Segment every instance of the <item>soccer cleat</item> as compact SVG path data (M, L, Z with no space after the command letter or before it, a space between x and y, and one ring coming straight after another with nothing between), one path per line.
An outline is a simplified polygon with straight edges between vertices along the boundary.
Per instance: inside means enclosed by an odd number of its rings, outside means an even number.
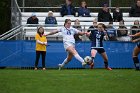
M93 61L90 65L90 69L93 69L94 65Z
M46 70L46 68L41 69L44 70Z
M90 69L93 69L94 65L94 58L90 64Z
M85 67L86 65L86 63L84 62L82 62L82 66Z
M37 70L36 66L34 69L35 70Z
M110 67L106 67L106 69L111 71L112 69Z
M62 64L58 64L59 70L61 70L62 66Z
M140 70L139 67L136 67L136 70L139 71Z

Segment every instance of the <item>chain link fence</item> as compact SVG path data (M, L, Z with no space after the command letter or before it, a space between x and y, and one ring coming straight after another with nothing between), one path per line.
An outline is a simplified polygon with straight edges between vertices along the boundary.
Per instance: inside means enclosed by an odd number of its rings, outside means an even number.
M12 0L11 3L11 22L12 28L17 27L15 26L21 25L21 11L18 7L18 5L16 1L17 0Z

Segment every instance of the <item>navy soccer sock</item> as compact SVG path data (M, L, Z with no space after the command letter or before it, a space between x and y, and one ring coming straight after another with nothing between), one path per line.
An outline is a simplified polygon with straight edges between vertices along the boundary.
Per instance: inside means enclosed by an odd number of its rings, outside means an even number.
M133 59L136 70L139 70L139 61L138 57L133 57Z
M105 66L106 69L108 66L108 62L104 62Z

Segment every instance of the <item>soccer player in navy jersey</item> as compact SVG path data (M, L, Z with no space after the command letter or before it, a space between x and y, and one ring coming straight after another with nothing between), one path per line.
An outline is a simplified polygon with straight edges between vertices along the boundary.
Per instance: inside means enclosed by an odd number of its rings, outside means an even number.
M89 63L91 69L92 68L93 68L94 57L95 58L97 51L100 55L101 53L101 55L104 60L105 68L108 70L112 70L108 65L108 58L106 53L103 47L103 41L105 37L107 38L108 37L106 31L105 30L106 26L102 23L100 23L97 25L97 29L93 30L92 30L86 34L88 35L86 36L89 36L89 38L91 41L91 56L93 60L93 62Z
M140 38L138 38L131 41L133 42L137 42L137 44L133 51L133 60L136 70L140 70L140 65L138 57L138 55L140 52ZM140 32L133 35L129 35L132 37L136 37L140 36Z

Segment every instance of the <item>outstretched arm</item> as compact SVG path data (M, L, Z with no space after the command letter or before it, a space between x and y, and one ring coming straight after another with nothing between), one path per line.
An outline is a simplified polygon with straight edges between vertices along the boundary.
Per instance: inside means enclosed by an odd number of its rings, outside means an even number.
M132 40L132 42L136 42L140 41L140 38Z
M137 33L133 35L128 35L131 37L135 37L140 36L140 32ZM140 38L132 40L132 42L136 42L140 41Z
M59 32L58 30L55 30L45 35L46 36L55 34Z
M83 35L87 33L88 32L80 32L79 30L78 34L81 35Z
M137 33L133 35L128 35L131 37L135 37L140 36L140 32L138 33Z
M86 36L89 37L90 37L91 33L91 31L89 32L85 32Z

